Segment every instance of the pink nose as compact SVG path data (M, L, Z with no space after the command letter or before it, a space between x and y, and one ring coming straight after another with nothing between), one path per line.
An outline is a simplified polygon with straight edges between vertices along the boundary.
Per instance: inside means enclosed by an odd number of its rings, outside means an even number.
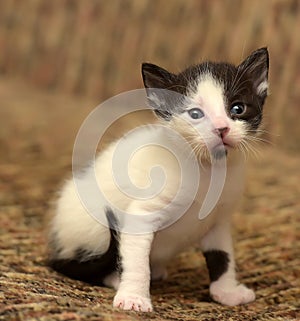
M222 128L217 128L215 129L215 133L222 138L224 138L228 133L230 129L229 127L220 127Z

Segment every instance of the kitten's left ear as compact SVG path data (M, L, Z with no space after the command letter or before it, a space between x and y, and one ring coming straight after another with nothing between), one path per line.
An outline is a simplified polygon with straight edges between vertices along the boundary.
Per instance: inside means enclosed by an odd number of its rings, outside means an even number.
M269 58L268 49L265 47L257 50L251 53L238 67L240 70L245 71L252 77L257 94L265 98L267 96L268 82Z

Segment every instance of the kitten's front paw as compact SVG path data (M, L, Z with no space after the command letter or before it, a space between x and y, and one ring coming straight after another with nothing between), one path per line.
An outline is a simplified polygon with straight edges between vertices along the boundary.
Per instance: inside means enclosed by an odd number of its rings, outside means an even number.
M225 305L232 306L244 304L251 302L255 300L255 295L254 291L248 288L244 285L243 284L237 285L233 287L227 288L226 288L217 283L219 282L215 282L211 284L210 289L210 294L213 299L218 302Z
M117 293L115 297L113 302L113 306L124 310L131 310L145 312L150 312L153 310L150 298L144 297L137 295L126 293Z

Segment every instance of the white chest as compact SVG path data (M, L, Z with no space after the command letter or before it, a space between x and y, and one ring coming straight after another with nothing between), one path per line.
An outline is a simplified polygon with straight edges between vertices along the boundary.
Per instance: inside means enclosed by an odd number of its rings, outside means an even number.
M199 243L203 237L216 223L230 220L231 214L239 203L238 201L241 197L243 191L244 171L243 162L227 169L226 181L218 200L213 209L204 219L200 219L199 216L200 209L207 194L208 186L210 182L210 176L202 175L202 181L197 198L189 209L180 219L170 226L156 233L152 247L151 260L153 264L168 262L170 259L190 246Z

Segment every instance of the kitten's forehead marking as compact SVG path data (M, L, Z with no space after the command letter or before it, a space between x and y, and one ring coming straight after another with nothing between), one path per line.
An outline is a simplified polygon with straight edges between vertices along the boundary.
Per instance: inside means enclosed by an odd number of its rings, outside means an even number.
M191 98L192 98L193 103L197 104L209 117L226 116L225 108L224 93L224 88L222 84L215 79L209 73L199 78L197 85Z

